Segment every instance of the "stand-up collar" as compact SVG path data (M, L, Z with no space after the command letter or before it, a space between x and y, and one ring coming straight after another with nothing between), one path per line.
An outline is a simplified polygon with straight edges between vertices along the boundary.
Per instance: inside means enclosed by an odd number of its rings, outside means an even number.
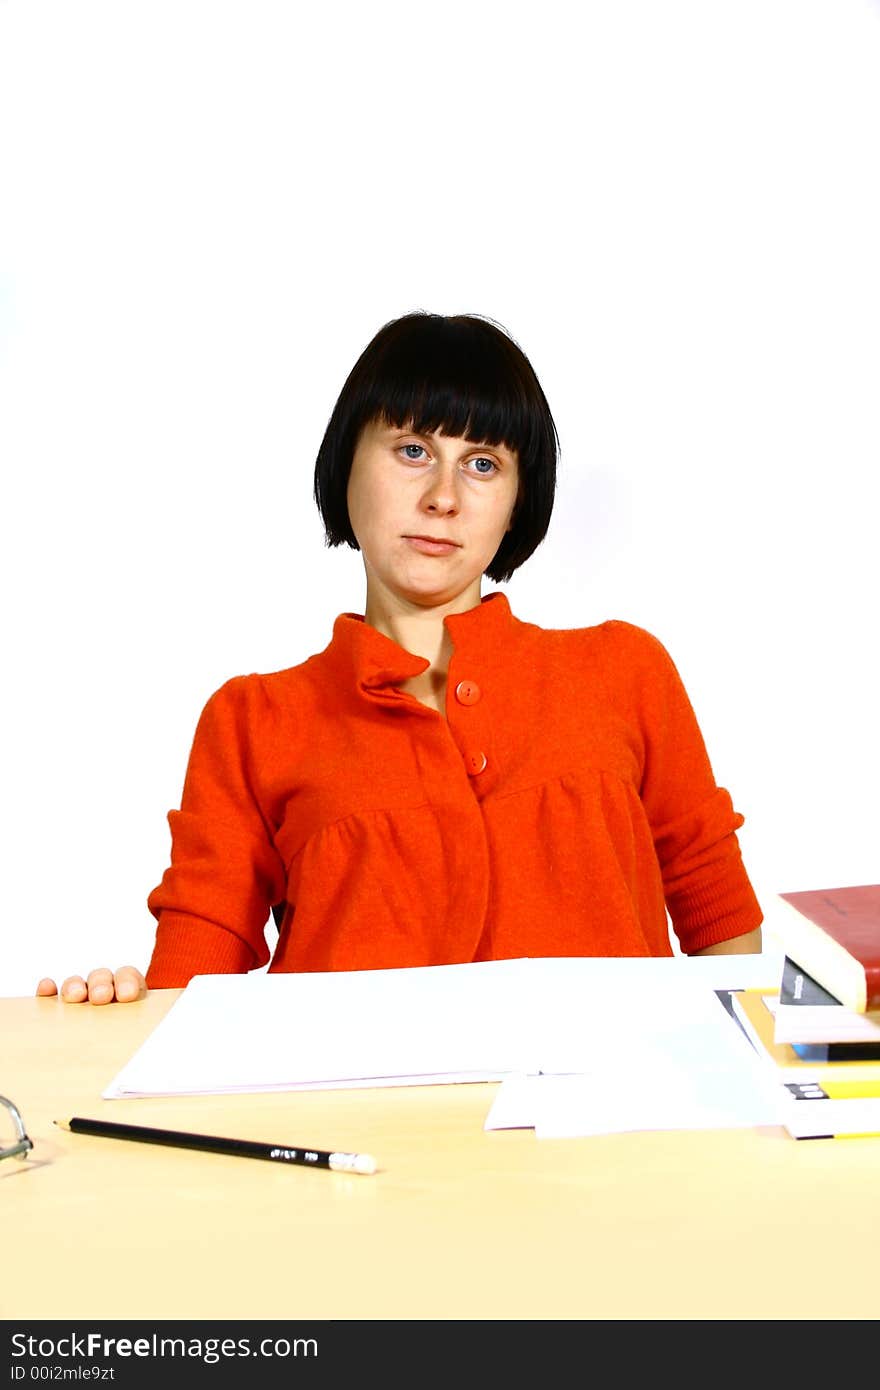
M430 664L427 659L410 653L390 638L367 623L362 615L343 613L335 620L332 639L324 654L332 663L341 678L350 680L365 691L374 691L396 685L427 670ZM508 636L515 622L505 594L494 593L483 598L478 606L464 612L447 616L444 620L456 653L487 653Z

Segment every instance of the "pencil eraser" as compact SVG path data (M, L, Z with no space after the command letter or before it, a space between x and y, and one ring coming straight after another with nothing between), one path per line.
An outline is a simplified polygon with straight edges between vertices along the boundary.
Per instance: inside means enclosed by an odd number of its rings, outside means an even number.
M339 1171L354 1172L364 1174L374 1174L377 1169L376 1161L371 1155L363 1153L341 1152L333 1152L329 1158L329 1166Z

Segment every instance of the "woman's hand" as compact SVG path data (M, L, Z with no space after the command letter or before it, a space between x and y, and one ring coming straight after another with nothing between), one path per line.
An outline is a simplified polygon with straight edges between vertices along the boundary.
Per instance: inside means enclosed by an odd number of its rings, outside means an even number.
M75 976L66 978L61 985L60 994L63 1002L74 1003L88 1002L95 1005L102 1005L116 1001L122 1003L135 1001L143 998L147 992L146 982L142 974L133 966L123 966L114 973L106 968L99 968L91 971L86 978ZM45 997L58 995L59 991L54 980L48 977L40 980L35 995Z

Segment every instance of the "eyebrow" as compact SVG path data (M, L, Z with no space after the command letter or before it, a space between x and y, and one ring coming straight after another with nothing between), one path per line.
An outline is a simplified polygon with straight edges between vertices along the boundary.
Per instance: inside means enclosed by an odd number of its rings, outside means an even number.
M517 451L504 443L492 444L482 441L465 440L470 447L486 450L505 455L512 459L516 459L518 455ZM415 429L405 429L390 425L385 431L387 436L400 438L410 435L433 440L438 437L439 431L422 431Z

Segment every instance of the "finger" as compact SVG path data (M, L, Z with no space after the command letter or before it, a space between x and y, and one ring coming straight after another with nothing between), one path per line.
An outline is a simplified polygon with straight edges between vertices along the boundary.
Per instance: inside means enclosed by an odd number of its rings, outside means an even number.
M61 988L61 996L64 1002L73 1003L83 1002L88 996L88 989L85 981L81 976L67 977L63 982Z
M58 991L57 986L54 980L48 977L44 977L38 983L35 994L39 997L49 997L57 995Z
M87 989L89 1002L95 1005L102 1005L112 1002L115 996L114 977L112 972L107 968L99 968L89 972L87 979Z
M117 1000L121 1002L130 1002L143 998L147 991L145 978L136 968L129 966L123 966L116 971L115 980L115 992Z

